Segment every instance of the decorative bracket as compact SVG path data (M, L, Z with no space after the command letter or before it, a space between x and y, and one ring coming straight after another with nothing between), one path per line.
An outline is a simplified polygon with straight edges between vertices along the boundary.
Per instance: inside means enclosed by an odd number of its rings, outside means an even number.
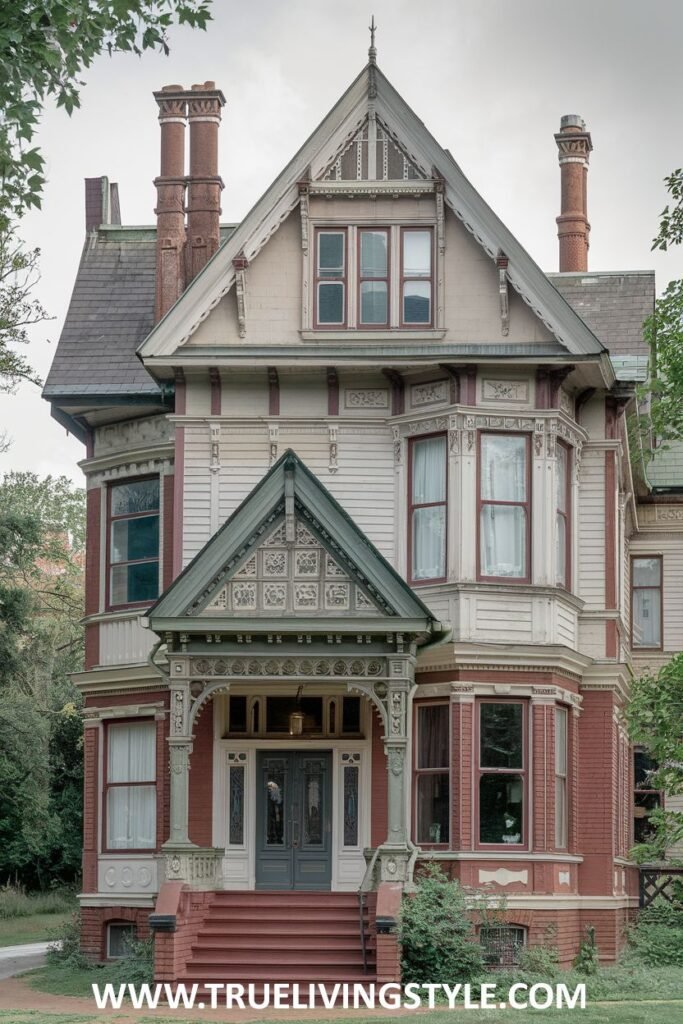
M269 424L269 463L271 467L277 460L278 456L279 428L277 424Z
M509 261L507 256L500 251L496 259L496 265L498 269L499 281L499 293L501 324L501 334L508 337L509 331L509 300L507 270Z
M246 269L249 263L243 253L233 259L233 266L235 270L235 281L239 337L243 339L246 335Z
M210 423L210 472L213 474L220 472L220 423Z
M310 185L309 181L300 181L298 185L300 208L301 230L301 244L303 252L307 254L309 250L309 207Z
M337 459L338 455L338 444L337 440L338 434L338 427L330 425L328 428L329 440L329 458L328 471L333 474L337 472L338 468L338 463Z

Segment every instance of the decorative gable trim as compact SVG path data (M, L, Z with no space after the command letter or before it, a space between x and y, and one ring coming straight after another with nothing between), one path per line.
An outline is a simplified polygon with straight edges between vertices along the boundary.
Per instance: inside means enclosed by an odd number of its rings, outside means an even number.
M241 253L250 263L300 201L299 183L308 177L313 182L331 166L351 143L368 116L368 70L367 66L269 189L137 350L139 355L151 370L157 357L160 362L183 345L235 282L235 269L231 261ZM393 142L423 177L404 184L416 187L436 173L443 182L443 199L494 262L499 251L508 257L507 279L546 327L572 355L605 355L603 346L470 183L448 152L441 147L380 71L375 68L376 96L371 100L377 117ZM326 186L348 187L349 183L329 181ZM609 376L608 361L603 359L604 373ZM380 187L383 182L367 182L368 186Z

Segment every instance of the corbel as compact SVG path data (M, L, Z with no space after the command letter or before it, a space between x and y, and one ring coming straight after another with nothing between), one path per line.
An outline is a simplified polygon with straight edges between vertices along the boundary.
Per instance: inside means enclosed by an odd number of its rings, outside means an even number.
M278 373L276 367L268 367L269 407L269 415L277 417L280 413L280 389Z
M242 252L237 257L233 258L233 266L235 270L235 282L239 338L244 338L246 335L246 269L249 263Z
M436 209L437 231L437 239L438 251L440 255L444 255L446 246L445 229L445 183L443 178L436 168L432 168L432 174L434 181L434 190Z
M503 253L499 252L496 258L496 265L498 270L499 284L499 297L501 324L501 334L508 337L509 331L509 300L507 270L509 261L507 256Z
M219 472L220 468L220 423L210 423L210 472L214 474Z
M457 404L460 400L460 374L458 368L450 364L439 364L439 368L445 371L449 377L449 398L450 404Z
M397 371L391 368L383 368L382 373L392 386L392 415L400 415L404 413L405 403L405 383L401 374Z
M575 368L572 364L567 366L552 370L549 374L549 398L550 408L559 408L559 396L562 385L565 379L572 373Z
M338 440L338 427L330 425L328 428L329 442L329 456L328 471L332 474L336 473L338 469Z
M279 428L277 424L269 424L269 465L272 466L277 460L278 456L279 434Z
M335 367L327 367L328 416L339 416L339 381L337 371Z
M309 210L310 184L309 180L303 180L298 182L301 228L301 244L303 252L307 254L309 250L309 219L310 215Z
M220 371L216 368L209 368L210 389L211 403L211 415L221 415L221 384Z

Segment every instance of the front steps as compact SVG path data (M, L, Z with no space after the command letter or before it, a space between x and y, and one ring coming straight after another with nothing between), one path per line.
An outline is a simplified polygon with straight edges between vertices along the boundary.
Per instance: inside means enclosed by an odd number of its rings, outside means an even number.
M354 893L308 892L242 892L222 891L213 893L210 907L197 934L182 980L186 983L234 983L262 985L267 982L310 983L354 982L368 984L376 979L376 965L374 926L374 892L365 896L364 929L366 945L366 970L363 964L358 895Z

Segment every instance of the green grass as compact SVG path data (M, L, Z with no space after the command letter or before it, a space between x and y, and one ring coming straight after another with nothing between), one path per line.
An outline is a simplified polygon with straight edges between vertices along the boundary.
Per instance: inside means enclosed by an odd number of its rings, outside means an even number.
M13 886L0 887L0 921L45 914L55 914L71 912L77 909L75 894L70 890L64 889L58 889L42 893L26 893L22 888Z
M0 947L51 940L53 931L60 929L70 918L70 912L63 913L43 913L25 917L18 917L7 919L0 919Z
M88 968L80 968L66 967L61 964L49 964L24 975L24 979L28 982L29 986L35 990L61 996L74 996L92 999L92 984L95 983L101 986L109 982L114 982L114 973L116 965Z

